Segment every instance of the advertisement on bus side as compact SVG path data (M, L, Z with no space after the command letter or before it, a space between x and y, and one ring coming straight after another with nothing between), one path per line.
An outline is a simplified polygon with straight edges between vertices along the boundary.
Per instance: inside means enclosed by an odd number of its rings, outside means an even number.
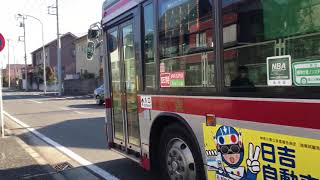
M208 179L213 180L256 180L270 179L315 180L319 180L320 176L319 166L320 158L320 140L311 139L266 132L228 126L219 125L215 126L208 126L203 123L204 141L206 154Z
M160 74L160 79L161 83L160 84L162 88L169 87L184 87L185 85L185 72L183 71L178 71L174 72L168 72L170 73L162 72Z
M268 80L267 78L268 86L292 86L292 82L291 61L291 56L289 55L285 55L287 56L278 56L268 57L267 60L267 74Z
M314 61L305 61L293 63L293 81L296 86L320 86L320 60L316 60Z
M160 73L160 79L161 83L160 84L162 88L169 87L170 87L170 73Z

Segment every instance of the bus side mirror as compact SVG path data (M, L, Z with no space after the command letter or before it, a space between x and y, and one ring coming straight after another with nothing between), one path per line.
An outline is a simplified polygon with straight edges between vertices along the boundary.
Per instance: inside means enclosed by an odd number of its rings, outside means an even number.
M87 44L87 48L86 53L87 60L93 60L93 58L95 50L95 43L91 41L90 40Z
M99 30L89 29L88 32L88 39L92 40L95 39L99 38L99 33L100 35Z

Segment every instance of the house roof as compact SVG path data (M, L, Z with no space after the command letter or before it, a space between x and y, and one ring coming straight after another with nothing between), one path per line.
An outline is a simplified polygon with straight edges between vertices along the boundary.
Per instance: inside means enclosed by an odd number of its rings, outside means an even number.
M69 32L64 34L59 38L62 39L63 37L70 36L71 36L75 38L79 38L70 32ZM57 39L55 39L50 42L46 44L45 43L45 47L47 47L54 43L56 43ZM42 50L42 46L32 52L30 53L33 54L34 54L38 51Z
M80 37L75 40L76 42L79 41L84 40L82 39L87 39L87 34L84 35Z
M23 67L26 65L24 64L10 64L10 69L19 68ZM9 66L7 66L6 68L7 70Z

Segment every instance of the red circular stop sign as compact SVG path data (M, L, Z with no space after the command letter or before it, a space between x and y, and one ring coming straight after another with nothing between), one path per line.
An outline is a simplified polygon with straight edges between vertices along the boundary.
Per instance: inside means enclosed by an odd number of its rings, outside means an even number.
M2 34L0 32L0 52L4 49L5 45L5 40Z

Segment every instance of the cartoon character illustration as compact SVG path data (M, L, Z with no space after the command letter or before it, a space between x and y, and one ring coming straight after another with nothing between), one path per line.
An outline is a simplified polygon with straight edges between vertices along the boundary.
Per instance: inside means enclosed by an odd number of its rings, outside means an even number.
M251 142L249 145L248 154L248 159L246 160L247 168L240 165L243 161L244 157L244 148L241 133L237 132L233 127L225 126L221 126L217 131L215 136L213 137L215 142L217 151L215 155L215 165L214 169L216 169L217 175L228 178L238 180L257 180L257 175L260 171L260 164L258 160L260 152L260 148L258 145L254 150L254 146Z

